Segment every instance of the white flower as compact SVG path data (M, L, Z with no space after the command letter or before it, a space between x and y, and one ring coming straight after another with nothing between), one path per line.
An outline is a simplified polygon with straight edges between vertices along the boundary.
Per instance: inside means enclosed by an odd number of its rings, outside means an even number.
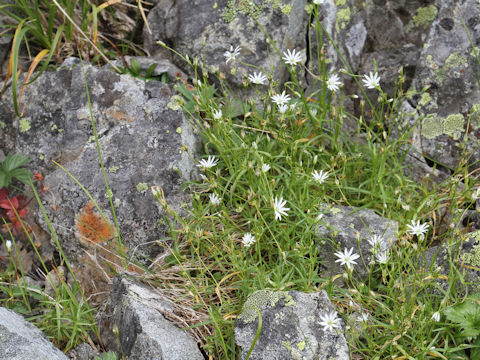
M215 166L217 164L218 160L215 159L215 156L209 156L207 160L203 159L200 160L198 165L197 166L202 168L205 169L211 168Z
M334 92L339 90L339 86L343 84L339 81L339 78L337 74L334 74L330 76L326 83L329 90Z
M262 166L262 172L266 173L267 172L271 169L271 166L268 164L264 163Z
M291 209L285 207L287 201L282 199L284 198L280 197L279 200L276 196L274 200L274 205L275 219L277 220L281 220L282 216L282 215L287 216L288 216L287 211Z
M285 55L281 58L288 64L292 66L294 66L302 61L302 58L300 53L296 53L296 52L295 48L291 53L289 49L287 49L287 51L282 54Z
M226 64L228 64L229 61L233 61L234 62L236 58L240 53L241 48L242 47L238 46L234 49L233 50L233 46L230 46L230 50L229 51L225 51L224 56L226 60Z
M368 315L367 313L363 313L363 311L359 317L358 316L358 321L361 322L367 323L368 321Z
M221 119L223 114L222 113L221 109L213 109L213 117L216 121L217 120Z
M416 235L421 239L423 239L425 234L428 230L429 226L428 224L421 224L419 220L416 222L412 220L410 225L407 225L408 228L407 233L414 235Z
M313 0L313 3L317 5L320 5L324 3L326 1L324 0Z
M358 254L353 254L353 247L348 250L345 248L343 253L341 252L337 252L336 251L335 256L339 258L339 259L334 262L340 262L342 266L343 265L345 264L349 270L353 267L353 264L357 264L354 260L360 257Z
M12 246L12 242L9 240L8 239L5 243L6 250L9 252L11 251Z
M288 103L289 100L290 102L290 96L286 94L285 90L281 93L283 94L276 94L271 97L272 101L276 104L280 106L280 105Z
M378 87L380 82L380 78L377 73L373 74L371 71L369 76L365 75L364 74L364 79L362 80L366 86L370 89L374 89Z
M433 313L431 319L435 321L435 322L439 322L440 320L440 314L437 310L437 312Z
M368 242L371 246L373 250L376 250L380 249L383 242L383 238L377 235L373 235L369 240L368 238Z
M247 248L248 248L255 243L256 239L255 240L255 236L250 233L246 233L242 238L242 244Z
M268 80L266 76L263 73L259 72L261 73L254 72L254 73L249 75L248 78L251 83L262 85Z
M383 252L378 252L375 256L378 263L381 264L385 264L387 263L389 259L389 255L388 255L387 251L381 251Z
M288 105L286 104L282 104L278 106L278 111L282 114L284 114L288 109Z
M340 329L341 327L341 319L337 317L337 315L336 311L332 311L332 312L322 315L320 315L320 325L322 325L324 331L333 331L335 327L336 328Z
M209 195L210 201L213 204L211 205L218 206L220 204L221 200L221 198L216 194L214 193Z
M320 170L320 172L317 172L316 169L313 173L312 171L312 175L315 181L319 182L319 184L322 184L329 176L328 172L324 172L323 170Z

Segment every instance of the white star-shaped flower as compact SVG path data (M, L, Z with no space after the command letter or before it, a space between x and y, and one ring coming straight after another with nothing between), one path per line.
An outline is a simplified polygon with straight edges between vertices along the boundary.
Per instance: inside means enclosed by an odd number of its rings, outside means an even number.
M213 109L213 117L216 121L217 120L221 119L223 114L222 115L222 110L220 109Z
M256 239L255 240L255 236L250 233L246 233L242 238L242 244L247 248L248 248L255 243Z
M280 114L284 114L288 109L289 108L288 104L282 104L278 106L278 110Z
M264 85L268 80L266 76L263 73L259 72L261 73L254 72L254 73L249 75L248 78L250 82L256 84L260 85Z
M317 5L320 5L324 3L326 1L324 0L313 0L313 3Z
M313 179L319 183L320 184L322 184L329 176L328 172L324 172L323 170L320 170L320 172L318 172L315 170L316 171L312 172Z
M352 268L354 264L358 264L354 261L360 257L358 254L354 254L353 251L353 247L348 250L345 248L343 253L341 252L337 252L336 251L335 256L339 258L339 259L334 262L340 262L342 266L343 265L345 264L349 270L350 269Z
M233 46L230 46L230 50L229 51L225 51L224 56L226 60L226 65L230 61L234 62L237 56L240 54L241 48L240 46L237 46L234 50Z
M388 252L386 251L382 251L377 253L376 252L375 258L376 256L376 261L380 264L386 264L388 262L389 258Z
M431 317L431 319L435 321L435 322L439 322L440 321L440 317L441 317L440 313L438 311L434 313L433 313Z
M275 219L277 220L281 220L282 216L288 216L287 211L291 209L286 207L285 208L286 202L287 201L282 199L284 198L280 197L279 199L276 197L275 197L273 206L275 214Z
M418 219L416 223L413 219L410 225L407 225L408 228L407 233L418 236L421 239L423 239L428 230L429 226L428 224L421 224L419 220Z
M320 315L320 325L322 325L324 331L333 331L335 327L336 328L340 329L341 327L341 319L337 317L337 315L336 311L332 311L332 312L326 314Z
M266 173L267 172L271 169L271 166L268 164L264 163L262 166L262 172Z
M290 100L290 96L287 94L286 93L285 89L282 93L283 94L276 94L271 97L272 101L279 106L288 103Z
M374 89L380 86L380 78L377 73L373 74L374 73L370 72L369 76L365 75L363 81L365 86L370 89Z
M218 206L220 204L221 200L221 198L216 194L214 193L209 195L210 201L213 204L211 205Z
M12 247L12 242L9 240L8 239L5 243L6 250L9 252L11 251Z
M200 160L198 165L196 166L203 168L201 169L206 169L214 167L217 163L219 161L215 159L215 156L209 156L208 159L202 159Z
M332 74L328 79L326 83L327 87L329 90L334 92L339 90L339 86L343 84L339 80L339 78L337 74Z
M302 57L300 53L296 53L296 52L295 48L291 53L289 49L287 49L287 51L282 54L285 55L281 58L288 64L292 66L294 66L302 61Z

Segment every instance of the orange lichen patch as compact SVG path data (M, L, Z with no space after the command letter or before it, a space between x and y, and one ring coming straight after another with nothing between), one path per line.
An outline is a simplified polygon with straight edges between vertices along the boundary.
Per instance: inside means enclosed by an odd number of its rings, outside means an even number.
M81 211L76 220L76 228L78 237L81 242L89 246L111 240L115 235L115 231L113 225L110 223L105 221L99 214L94 211L94 204L90 201Z
M113 118L115 122L115 124L118 124L120 122L133 122L134 120L134 118L130 116L119 110L115 110L115 109L110 108L106 110L106 115Z

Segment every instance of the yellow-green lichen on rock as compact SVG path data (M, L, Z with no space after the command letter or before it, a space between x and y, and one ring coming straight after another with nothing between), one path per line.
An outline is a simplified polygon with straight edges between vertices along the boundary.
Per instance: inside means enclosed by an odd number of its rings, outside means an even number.
M339 7L346 5L346 2L348 1L344 0L335 0L335 4L338 8Z
M221 15L223 20L228 23L233 21L237 17L238 13L251 17L257 21L261 15L262 11L268 6L275 10L275 9L279 8L284 14L288 15L291 11L291 5L284 5L281 0L268 0L264 1L260 4L256 4L250 0L229 0L227 4L223 10Z
M469 239L469 241L474 241L475 243L471 251L466 253L463 255L465 263L471 266L476 268L480 268L480 231L475 231L477 232L472 233Z
M435 71L438 81L442 84L446 77L449 72L450 74L452 69L465 69L468 65L468 61L466 57L461 55L459 51L451 53L445 61L443 66L439 69ZM462 74L458 71L456 77L460 76Z
M349 7L339 9L337 13L337 17L335 27L336 31L339 32L341 28L342 30L346 28L347 23L351 20L351 11Z
M432 139L443 134L444 126L444 120L440 117L436 116L436 114L430 114L425 118L423 120L421 126L421 135L428 139Z
M30 123L27 119L23 118L19 120L19 129L21 133L24 133L31 129L31 127Z
M463 115L461 114L453 114L445 118L443 126L444 126L443 132L447 135L451 136L454 140L458 140L464 130L465 120Z
M479 129L480 127L480 104L475 104L470 111L468 118L469 123L471 127L475 130Z
M139 192L145 191L149 189L148 184L146 183L138 183L136 186L136 190Z
M431 97L429 93L425 92L426 93L423 93L419 102L419 105L423 107L425 107L431 101Z
M246 323L254 321L258 316L257 310L261 310L267 307L272 307L276 305L280 299L285 299L287 303L293 300L291 296L287 292L281 291L274 291L266 289L267 290L258 290L249 296L245 303L242 312L238 318Z
M437 7L433 5L428 5L430 6L418 8L416 13L417 14L413 16L413 22L416 27L423 27L425 30L429 25L436 17L438 13L438 11Z

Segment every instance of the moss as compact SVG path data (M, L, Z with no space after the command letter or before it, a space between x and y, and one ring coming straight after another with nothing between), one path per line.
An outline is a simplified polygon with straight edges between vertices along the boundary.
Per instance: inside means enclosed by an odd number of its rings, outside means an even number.
M29 121L24 118L21 118L19 124L19 128L21 133L24 133L31 129L31 126Z
M464 130L464 126L465 122L464 116L461 114L453 114L448 116L445 120L443 125L444 127L443 132L448 135L452 137L456 140L460 139L461 134Z
M421 127L421 135L428 139L432 139L443 134L443 130L444 128L443 123L443 119L435 115L431 115L423 119Z
M335 27L336 31L339 32L341 27L342 30L345 29L347 23L350 21L351 17L351 11L349 7L343 9L339 9L337 13L337 17Z
M145 183L138 183L136 186L136 190L139 192L145 191L149 189L148 185Z
M258 315L257 310L261 310L267 307L272 307L276 305L281 298L286 298L287 292L267 290L258 290L249 296L244 305L243 310L239 318L240 319L247 323L255 321Z
M430 5L430 6L418 8L417 10L417 14L413 16L413 22L416 27L423 27L425 30L429 25L436 17L438 13L438 9L433 5Z
M476 130L480 128L480 104L477 104L473 106L468 117L468 121L469 121L471 127L475 130Z

